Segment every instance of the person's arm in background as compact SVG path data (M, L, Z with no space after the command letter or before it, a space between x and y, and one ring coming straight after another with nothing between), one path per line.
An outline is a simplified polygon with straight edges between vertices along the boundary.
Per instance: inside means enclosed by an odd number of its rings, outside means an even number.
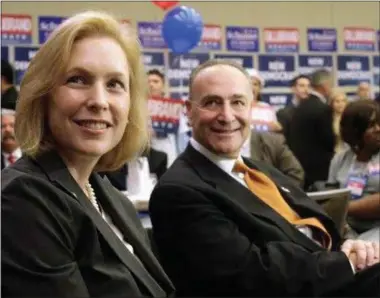
M357 200L350 201L348 209L348 215L359 218L368 219L380 219L380 193L376 193L374 194L368 195Z

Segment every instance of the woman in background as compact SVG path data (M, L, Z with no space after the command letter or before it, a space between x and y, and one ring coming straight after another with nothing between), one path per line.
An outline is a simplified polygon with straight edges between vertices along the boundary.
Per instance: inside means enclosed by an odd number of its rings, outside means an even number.
M347 97L345 93L338 89L337 89L335 90L334 90L330 98L330 104L332 108L333 112L333 128L336 138L335 154L336 153L337 153L344 149L345 145L341 137L340 128L340 123L342 114L348 102Z
M116 19L104 13L86 12L68 19L55 30L30 63L22 82L17 106L15 132L24 154L22 158L2 172L2 297L165 297L173 294L173 287L150 249L150 243L131 202L95 172L115 170L142 152L148 141L147 111L145 86L146 82L139 43L135 35L125 33Z
M351 189L352 199L349 204L348 213L348 223L359 234L380 226L380 106L376 104L373 100L360 100L348 104L342 115L340 128L343 141L350 146L335 155L330 165L328 183L339 183L340 187L346 187Z

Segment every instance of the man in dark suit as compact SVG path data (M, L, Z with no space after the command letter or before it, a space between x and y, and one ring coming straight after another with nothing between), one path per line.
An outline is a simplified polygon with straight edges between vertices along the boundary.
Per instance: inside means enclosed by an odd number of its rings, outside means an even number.
M310 80L308 76L302 74L295 77L291 82L291 88L293 93L293 97L291 101L288 105L281 109L277 111L276 115L278 120L282 127L282 132L287 140L287 138L289 133L290 123L292 119L294 111L299 104L301 102L309 97L310 85Z
M16 106L16 102L18 97L18 92L15 87L14 84L14 70L10 63L9 62L5 60L1 60L1 108L15 110Z
M252 94L248 75L240 65L229 61L210 60L193 70L190 80L190 100L186 103L189 121L193 129L193 136L188 147L160 179L150 198L150 211L153 227L153 235L162 265L174 282L179 296L193 297L222 296L268 296L375 295L380 288L378 282L380 267L378 263L379 247L375 244L358 241L345 242L341 248L341 240L332 221L315 202L277 170L265 163L253 162L240 156L241 148L249 136ZM353 272L370 267L357 274Z
M22 152L16 140L14 128L15 122L15 111L7 109L1 109L1 170L11 165L22 156Z
M167 154L163 152L150 148L148 153L143 155L148 159L149 169L151 174L155 174L158 180L164 173L167 169ZM129 172L128 168L128 164L125 164L122 168L116 171L108 172L101 173L102 176L107 176L109 180L113 185L113 186L122 191L126 190L128 189L127 180L128 172Z
M334 153L335 141L335 137L333 129L332 110L327 103L332 89L332 74L326 70L317 70L311 76L311 85L312 89L309 98L301 102L294 111L287 138L287 143L303 167L305 172L305 191L315 182L327 180L329 165Z

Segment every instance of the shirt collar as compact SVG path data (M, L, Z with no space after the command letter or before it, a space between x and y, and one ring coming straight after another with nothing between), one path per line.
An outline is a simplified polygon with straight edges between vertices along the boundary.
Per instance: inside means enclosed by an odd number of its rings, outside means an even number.
M18 159L22 156L22 152L19 146L18 148L11 153L8 153L4 151L2 151L2 153L5 159L7 159L8 158L10 154L14 154L12 155L16 158L14 159Z
M222 157L212 152L206 148L198 142L193 138L190 138L190 143L193 147L193 148L199 152L221 169L227 173L232 173L233 168L237 160L242 162L244 163L243 159L242 158L240 154L237 159L231 158Z

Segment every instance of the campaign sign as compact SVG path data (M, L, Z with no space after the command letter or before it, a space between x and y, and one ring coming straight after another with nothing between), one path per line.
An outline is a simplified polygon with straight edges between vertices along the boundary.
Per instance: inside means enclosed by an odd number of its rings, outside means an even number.
M41 44L45 43L49 36L65 19L65 17L55 16L39 16L38 21L39 43Z
M236 63L237 63L243 67L244 68L253 68L253 57L250 55L241 55L223 54L214 54L214 58L217 59L233 61Z
M204 51L213 50L221 50L222 46L222 27L219 25L205 24L203 28L201 40L195 50L206 50Z
M298 58L298 72L301 74L309 74L316 70L321 69L328 69L326 70L332 71L333 65L333 58L332 56L324 55L299 55Z
M207 61L210 57L208 53L190 53L179 55L173 53L169 53L169 68L167 73L169 85L171 88L178 87L182 88L181 92L185 90L186 92L191 72L194 68L203 63Z
M337 55L337 77L339 86L357 86L361 82L365 81L371 83L371 77L369 56L343 55Z
M375 41L376 37L375 30L371 28L348 27L345 27L343 31L344 42L345 46L345 50L352 51L375 51Z
M162 23L158 22L138 22L137 26L138 34L142 47L146 48L159 49L163 49L167 47L162 35Z
M261 93L262 100L263 102L267 102L269 104L276 110L277 110L284 107L291 102L292 98L293 95L290 93Z
M346 92L346 94L348 101L353 101L357 99L357 93L355 92Z
M143 64L144 64L147 71L151 70L152 69L156 69L162 72L163 73L165 73L165 68L164 53L160 52L143 52Z
M290 87L290 81L294 78L295 74L295 60L294 56L280 55L259 55L258 59L258 63L260 74L265 80L265 87Z
M226 37L226 45L227 51L248 52L259 52L259 29L256 27L247 27L227 26L225 31Z
M4 60L9 61L9 48L6 46L2 46L1 49L1 59Z
M337 33L336 29L332 28L308 28L307 30L308 52L337 52Z
M151 118L152 122L152 127L157 134L161 135L165 135L169 133L177 133L180 118L183 111L183 101L179 99L165 98L153 97L148 99L148 106L149 114Z
M7 14L1 14L1 29L2 45L6 45L13 44L17 45L20 44L32 44L32 17L29 15Z
M268 53L294 53L299 51L299 40L300 42L299 32L297 28L264 28L264 35L265 51Z
M373 83L375 86L380 87L380 56L373 56Z
M171 92L170 94L170 98L175 99L187 100L189 95L188 92Z
M15 77L15 81L16 85L20 85L21 82L24 74L29 65L29 61L30 62L37 52L39 48L37 47L15 47L14 50L14 61Z
M378 30L377 33L377 44L378 52L380 52L380 30Z

